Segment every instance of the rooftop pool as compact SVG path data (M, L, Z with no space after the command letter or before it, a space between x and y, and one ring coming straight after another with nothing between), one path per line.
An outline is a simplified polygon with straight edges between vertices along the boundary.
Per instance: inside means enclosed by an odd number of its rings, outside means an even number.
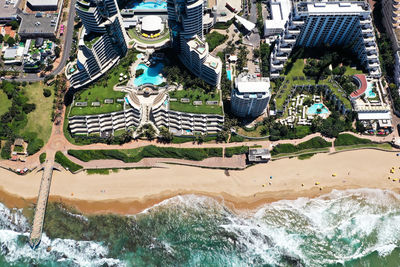
M329 111L324 104L320 103L316 103L314 104L308 108L307 113L308 115L325 114L329 112ZM320 109L320 111L317 110Z
M135 78L134 83L135 86L140 86L144 84L150 84L157 85L161 84L164 80L161 71L163 69L164 65L163 63L158 63L149 67L144 64L139 64L136 69L136 70L143 69L144 73L138 77Z
M131 1L133 2L128 3L125 9L130 9L134 10L139 9L167 9L167 3L164 1L145 2Z
M369 82L367 82L367 88L365 92L365 93L368 98L374 98L376 97L376 93L373 92L373 83Z

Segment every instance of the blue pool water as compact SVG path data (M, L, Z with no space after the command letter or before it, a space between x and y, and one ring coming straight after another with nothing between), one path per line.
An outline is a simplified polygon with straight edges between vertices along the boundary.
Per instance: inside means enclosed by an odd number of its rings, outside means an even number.
M367 91L366 89L365 93L368 98L374 98L376 97L376 93L373 92L373 84L369 82L367 84Z
M145 72L134 80L134 85L136 86L140 86L144 84L149 84L158 85L162 83L163 82L163 78L161 74L161 70L163 69L164 65L163 63L157 63L157 64L150 67L149 67L144 64L139 64L136 69L136 70L143 69L144 71Z
M137 59L140 59L144 57L145 56L141 53L140 53L137 55Z
M321 114L325 114L329 112L329 110L321 103L316 103L314 104L310 107L308 108L307 113L309 115ZM319 112L316 111L319 109L321 109L321 111Z
M149 2L141 2L139 3L135 1L130 3L126 6L126 9L130 9L134 10L139 9L167 9L167 3L163 1Z
M226 73L227 71L227 77L231 82L232 79L231 74L231 70L227 70Z

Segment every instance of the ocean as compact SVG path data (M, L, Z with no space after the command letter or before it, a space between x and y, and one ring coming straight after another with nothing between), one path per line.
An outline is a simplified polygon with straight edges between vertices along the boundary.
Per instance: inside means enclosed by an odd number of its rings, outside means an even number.
M101 215L84 216L60 203L49 203L44 232L40 247L33 251L26 242L29 235L30 219L24 216L23 210L9 209L0 203L0 266L196 266L392 266L400 266L400 195L390 191L374 189L335 191L315 199L301 198L294 200L284 200L264 205L256 210L246 212L232 210L211 198L193 195L179 196L164 201L136 215L129 216Z

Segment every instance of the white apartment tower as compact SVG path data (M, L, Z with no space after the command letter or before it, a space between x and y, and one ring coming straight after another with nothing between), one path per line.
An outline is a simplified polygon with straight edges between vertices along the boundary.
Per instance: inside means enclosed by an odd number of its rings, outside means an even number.
M242 73L235 80L235 86L232 90L231 95L231 109L234 114L239 117L250 117L254 118L259 116L264 113L268 105L271 96L270 91L270 83L269 78L264 77L260 78L250 74Z
M126 54L128 48L127 43L128 38L123 27L122 17L119 12L116 0L93 0L89 2L82 0L78 0L76 4L76 11L82 21L84 28L81 34L79 42L79 47L76 65L78 70L70 75L67 71L67 76L70 80L72 85L76 88L82 87L98 78L108 70L122 57Z
M222 63L220 59L212 56L209 53L208 44L204 41L203 28L203 22L204 0L167 0L168 16L168 21L171 32L171 38L173 46L178 52L179 57L183 64L193 73L208 83L215 86L219 85L221 77L222 67Z
M310 47L317 47L325 45L336 46L348 46L357 56L361 63L369 72L371 76L380 77L381 73L378 52L375 41L374 31L370 15L371 11L368 4L362 1L341 1L311 2L304 1L300 2L295 2L284 30L279 36L271 56L270 69L271 78L278 77L292 50L295 46Z

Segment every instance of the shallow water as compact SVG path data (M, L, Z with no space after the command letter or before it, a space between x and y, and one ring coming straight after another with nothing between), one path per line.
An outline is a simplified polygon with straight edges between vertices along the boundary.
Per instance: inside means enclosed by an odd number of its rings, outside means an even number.
M314 199L301 198L296 200L285 200L269 204L251 212L241 212L233 211L213 199L192 195L175 197L165 201L136 215L124 217L107 215L86 217L75 214L59 206L50 206L45 228L47 232L37 250L31 250L26 241L29 234L29 223L19 210L10 210L0 204L0 265L28 266L35 264L48 266L211 266L399 266L400 258L400 195L389 191L373 189L337 191ZM51 224L57 224L58 229L52 228ZM50 245L51 251L46 250Z

